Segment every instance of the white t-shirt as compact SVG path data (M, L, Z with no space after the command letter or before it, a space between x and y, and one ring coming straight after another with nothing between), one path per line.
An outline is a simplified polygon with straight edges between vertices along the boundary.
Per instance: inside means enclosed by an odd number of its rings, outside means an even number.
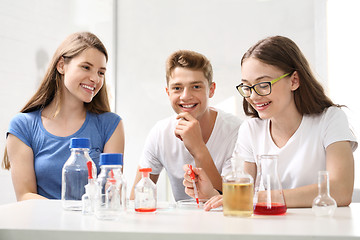
M184 145L182 141L175 136L175 127L178 121L175 115L160 121L153 127L148 136L145 145L140 164L141 167L152 167L152 174L160 174L160 173L164 167L166 169L171 185L175 200L177 201L190 198L184 191L183 180L184 173L183 166L185 164L190 164L195 166L195 161ZM225 174L231 170L230 158L234 149L239 127L242 121L237 117L219 110L213 109L218 112L213 130L209 139L206 144L217 169L220 174Z
M234 153L249 162L255 162L256 156L263 154L275 154L279 155L278 166L278 173L283 189L290 189L312 184L317 183L317 177L318 171L326 169L326 149L330 144L340 141L350 141L353 151L355 151L358 144L354 133L350 130L347 118L343 110L337 107L330 107L321 114L304 115L301 123L298 129L282 148L277 147L273 141L269 129L270 121L256 118L249 119L243 123L239 129L238 139L236 145Z

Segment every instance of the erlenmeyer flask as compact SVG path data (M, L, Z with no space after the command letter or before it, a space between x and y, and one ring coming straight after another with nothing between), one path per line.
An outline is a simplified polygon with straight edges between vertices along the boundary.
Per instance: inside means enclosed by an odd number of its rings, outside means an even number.
M287 209L282 188L278 175L277 169L277 165L278 155L259 155L257 161L257 175L255 184L254 205L254 214L261 215L281 215L286 213Z

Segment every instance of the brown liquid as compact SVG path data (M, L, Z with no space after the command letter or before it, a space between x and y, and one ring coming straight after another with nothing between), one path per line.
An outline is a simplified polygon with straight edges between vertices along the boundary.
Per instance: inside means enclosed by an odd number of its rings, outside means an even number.
M246 184L242 183L223 183L223 212L225 216L238 216L247 217L253 215L253 184L251 183Z

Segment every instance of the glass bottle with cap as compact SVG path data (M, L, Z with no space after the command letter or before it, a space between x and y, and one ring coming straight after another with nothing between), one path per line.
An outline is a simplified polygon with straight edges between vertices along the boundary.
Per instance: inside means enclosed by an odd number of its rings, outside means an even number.
M138 212L152 212L156 211L157 197L157 190L156 186L153 181L149 178L149 173L153 170L150 168L140 168L139 170L142 174L142 179L136 184L134 192L135 192L135 211Z
M231 160L232 171L230 173L223 177L223 214L226 216L231 216L248 217L253 214L253 204L254 182L252 176L244 172L243 168L244 162L240 157L232 157Z
M100 156L100 162L99 162L101 170L98 176L97 180L99 187L99 195L98 202L95 207L95 215L98 219L113 220L120 219L118 218L122 215L120 214L126 210L126 182L124 177L122 173L123 161L123 154L119 153L101 153Z
M70 149L71 153L69 158L65 163L62 169L62 188L61 195L62 205L65 210L69 210L82 211L82 197L85 192L85 186L88 182L88 171L87 162L91 162L93 176L96 176L97 171L95 163L92 160L89 154L90 143L90 139L86 138L72 138L70 141Z

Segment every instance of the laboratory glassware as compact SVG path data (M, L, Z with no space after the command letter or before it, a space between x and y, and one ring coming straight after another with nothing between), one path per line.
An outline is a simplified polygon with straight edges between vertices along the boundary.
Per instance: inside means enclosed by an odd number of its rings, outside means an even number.
M150 168L140 168L139 170L142 174L142 179L136 184L135 189L135 211L138 212L152 212L156 211L157 197L157 190L156 186L153 181L149 178L149 173L153 170Z
M278 155L260 155L257 159L257 174L255 183L254 206L254 214L261 215L281 215L286 213L287 209L281 184L278 174L277 167Z
M198 207L200 208L198 193L198 192L195 181L195 173L194 173L192 165L189 164L188 166L191 172L190 175L191 180L192 180L194 192L195 197Z
M120 153L101 153L100 156L100 162L99 162L101 170L98 176L97 180L99 187L99 196L97 204L95 206L95 215L98 219L111 220L115 220L119 219L121 215L126 209L126 187L127 189L125 178L122 172L123 160L123 155Z
M98 200L99 194L99 189L98 184L93 177L92 172L92 164L91 162L87 162L88 172L88 183L85 187L85 193L82 197L82 213L85 215L91 215L93 214L95 209L95 205Z
M88 173L87 162L91 162L92 168L92 172L93 176L96 176L96 166L92 160L89 154L90 143L90 139L86 138L72 138L70 141L70 149L71 153L69 159L65 163L62 169L62 188L61 195L62 205L65 210L82 210L82 197L85 192L85 186L88 182Z
M337 208L337 204L335 200L330 196L329 171L319 171L318 174L318 194L313 201L312 206L312 210L316 216L332 216Z
M232 172L223 177L223 214L226 216L231 216L248 217L253 214L253 204L254 182L252 176L244 172L243 163L243 158L235 157L231 159Z

